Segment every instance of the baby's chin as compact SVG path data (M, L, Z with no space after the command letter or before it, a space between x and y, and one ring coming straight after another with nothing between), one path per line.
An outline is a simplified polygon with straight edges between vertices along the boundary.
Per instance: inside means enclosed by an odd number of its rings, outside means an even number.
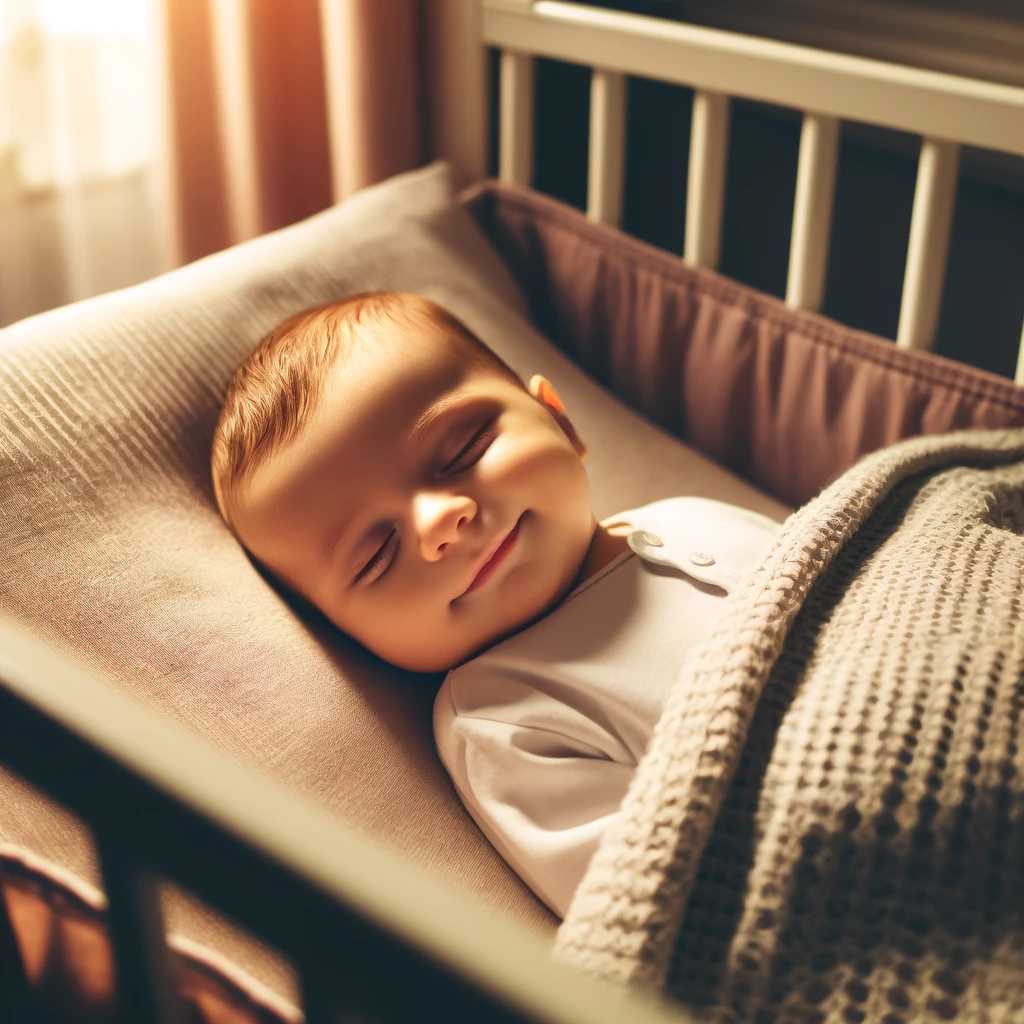
M471 634L454 629L447 643L438 643L439 635L435 631L428 646L375 652L384 660L409 671L431 674L447 672L471 660L497 644L529 627L555 609L571 591L584 564L589 545L580 544L572 558L558 560L532 560L515 567L492 594L482 594L484 606L481 610L486 617L496 616L483 627L478 620Z
M472 642L453 642L442 650L431 650L373 651L384 660L401 669L424 674L434 674L447 672L470 660L507 637L517 632L523 627L519 626L501 631L483 641L477 639Z
M376 643L371 639L348 630L336 620L332 620L337 628L351 636L375 656L399 669L424 674L435 674L449 671L479 655L496 644L528 627L557 605L560 595L553 601L549 599L534 602L510 619L494 624L492 628L475 631L472 636L460 635L453 631L447 642L440 643L439 631L434 631L429 645L407 644L393 647L390 643Z
M418 673L435 674L449 671L471 660L502 641L526 628L545 614L558 602L548 600L538 609L534 608L485 632L470 639L462 638L453 638L450 644L428 650L376 651L378 656L399 668Z
M442 660L444 664L437 668L426 670L434 672L449 671L482 654L499 643L529 627L555 609L572 589L576 574L574 571L568 578L558 580L556 586L551 587L544 593L537 595L534 600L509 622L504 622L485 635L484 639L465 644L454 654Z

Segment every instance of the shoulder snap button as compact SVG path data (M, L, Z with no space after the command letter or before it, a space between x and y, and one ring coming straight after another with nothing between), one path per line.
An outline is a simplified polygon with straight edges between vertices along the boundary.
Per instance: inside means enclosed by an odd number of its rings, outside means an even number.
M629 546L637 555L642 555L651 548L659 548L663 546L662 539L650 531L640 530L634 530L628 535L627 540Z

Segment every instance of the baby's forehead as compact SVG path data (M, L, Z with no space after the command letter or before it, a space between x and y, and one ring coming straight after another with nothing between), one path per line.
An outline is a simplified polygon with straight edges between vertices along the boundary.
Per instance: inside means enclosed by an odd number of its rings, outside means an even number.
M480 342L445 324L411 327L395 324L370 336L364 336L357 347L333 369L335 394L354 397L372 390L379 402L401 401L405 395L422 401L442 397L457 383L471 376L505 379L509 373L498 358Z
M449 398L472 376L477 377L484 361L472 359L456 341L425 337L421 339L381 339L340 361L331 374L319 410L314 412L312 420L325 427L330 423L343 423L355 429L404 433L417 417Z
M386 362L405 357L426 356L437 362L464 367L488 362L489 350L463 328L438 318L408 320L399 318L361 330L359 348L369 353L371 358Z

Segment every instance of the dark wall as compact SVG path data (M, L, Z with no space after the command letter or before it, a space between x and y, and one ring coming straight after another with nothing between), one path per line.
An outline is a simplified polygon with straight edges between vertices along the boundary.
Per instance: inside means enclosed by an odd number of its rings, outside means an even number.
M896 333L915 182L917 139L876 130L868 143L845 130L842 143L823 313L842 322L892 339ZM958 189L947 277L936 348L943 355L1012 377L1024 318L1024 189L1003 188L962 173ZM723 274L782 298L785 291L801 120L795 112L735 100L732 111L720 270ZM636 77L628 85L627 148L623 230L662 248L682 253L692 91ZM537 60L534 187L581 209L585 208L590 69L548 60ZM492 142L492 169L496 169L496 148Z

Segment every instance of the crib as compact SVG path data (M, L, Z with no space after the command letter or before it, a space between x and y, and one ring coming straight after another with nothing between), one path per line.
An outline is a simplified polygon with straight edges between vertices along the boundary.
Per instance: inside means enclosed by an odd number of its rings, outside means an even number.
M863 453L915 433L1024 423L1024 338L1017 355L1015 383L933 356L962 144L1024 155L1024 90L553 0L484 0L446 6L447 64L437 102L445 153L472 178L484 169L486 48L500 50L499 177L439 202L418 253L440 240L500 282L481 304L483 324L495 323L509 310L528 319L607 391L585 392L597 412L623 403L658 426L630 426L616 459L636 462L635 445L649 446L683 478L698 462L672 448L679 437L700 454L715 495L780 515L805 501ZM0 496L6 552L0 555L0 763L9 770L0 799L0 837L22 848L4 847L0 912L0 1015L4 1020L285 1021L321 1021L475 1020L569 1022L686 1020L680 1008L593 981L549 960L550 914L524 904L511 875L471 876L461 889L425 869L412 825L407 836L382 806L353 824L319 804L314 783L295 788L232 755L234 738L210 740L188 724L213 720L193 703L179 707L175 722L114 677L142 671L159 647L160 623L125 627L122 655L106 657L88 611L123 570L97 571L116 546L99 544L88 565L54 541L47 571L88 587L80 600L40 569L38 613L26 602L34 536L24 510L63 500L47 476L31 479L33 435L71 479L86 478L77 456L98 437L113 468L129 457L142 483L118 477L116 496L137 492L157 536L175 512L145 465L179 466L204 544L214 545L218 524L202 474L217 389L172 352L164 384L207 396L208 412L181 414L192 434L174 447L136 435L154 414L136 409L131 376L150 356L132 352L123 327L104 335L120 362L90 341L107 315L148 316L208 297L258 259L265 278L280 247L306 277L292 290L261 283L258 315L271 325L289 303L302 305L331 276L328 258L301 263L299 237L327 245L334 221L303 234L261 239L113 299L79 304L0 335L0 369L12 412L0 442L14 498ZM898 332L893 345L817 317L823 297L840 128L843 120L885 125L922 137ZM785 303L718 278L730 97L745 97L799 110L803 117ZM631 74L694 88L683 261L620 235L627 80ZM587 217L531 192L534 61L541 56L592 67ZM234 921L289 960L299 980L291 992L259 984L230 963L233 946L201 950L187 940L167 938L166 879ZM16 805L62 826L60 806L88 825L106 900L65 866L51 866L41 827L8 827ZM108 425L82 415L89 437L69 437L75 390L90 394L89 359L118 403ZM32 356L27 343L34 330L78 340L85 355L64 384L56 340ZM225 383L238 354L257 340L252 321L208 369ZM384 204L437 191L437 170L381 195ZM322 3L328 97L337 73L331 50L336 4ZM371 235L380 208L356 197L350 222ZM82 526L111 506L82 489ZM130 594L108 606L108 622L133 622ZM423 695L401 680L388 692L415 702L422 727ZM837 371L853 382L840 408L829 407ZM189 648L175 654L172 681L189 675ZM242 325L244 295L224 310L225 324ZM354 662L367 680L385 671L365 659ZM35 804L21 779L59 802ZM468 304L474 277L450 293ZM469 223L488 243L464 242ZM610 504L620 483L611 479L602 493ZM414 211L400 230L421 230ZM519 307L506 278L527 297ZM295 745L273 757L302 756Z

